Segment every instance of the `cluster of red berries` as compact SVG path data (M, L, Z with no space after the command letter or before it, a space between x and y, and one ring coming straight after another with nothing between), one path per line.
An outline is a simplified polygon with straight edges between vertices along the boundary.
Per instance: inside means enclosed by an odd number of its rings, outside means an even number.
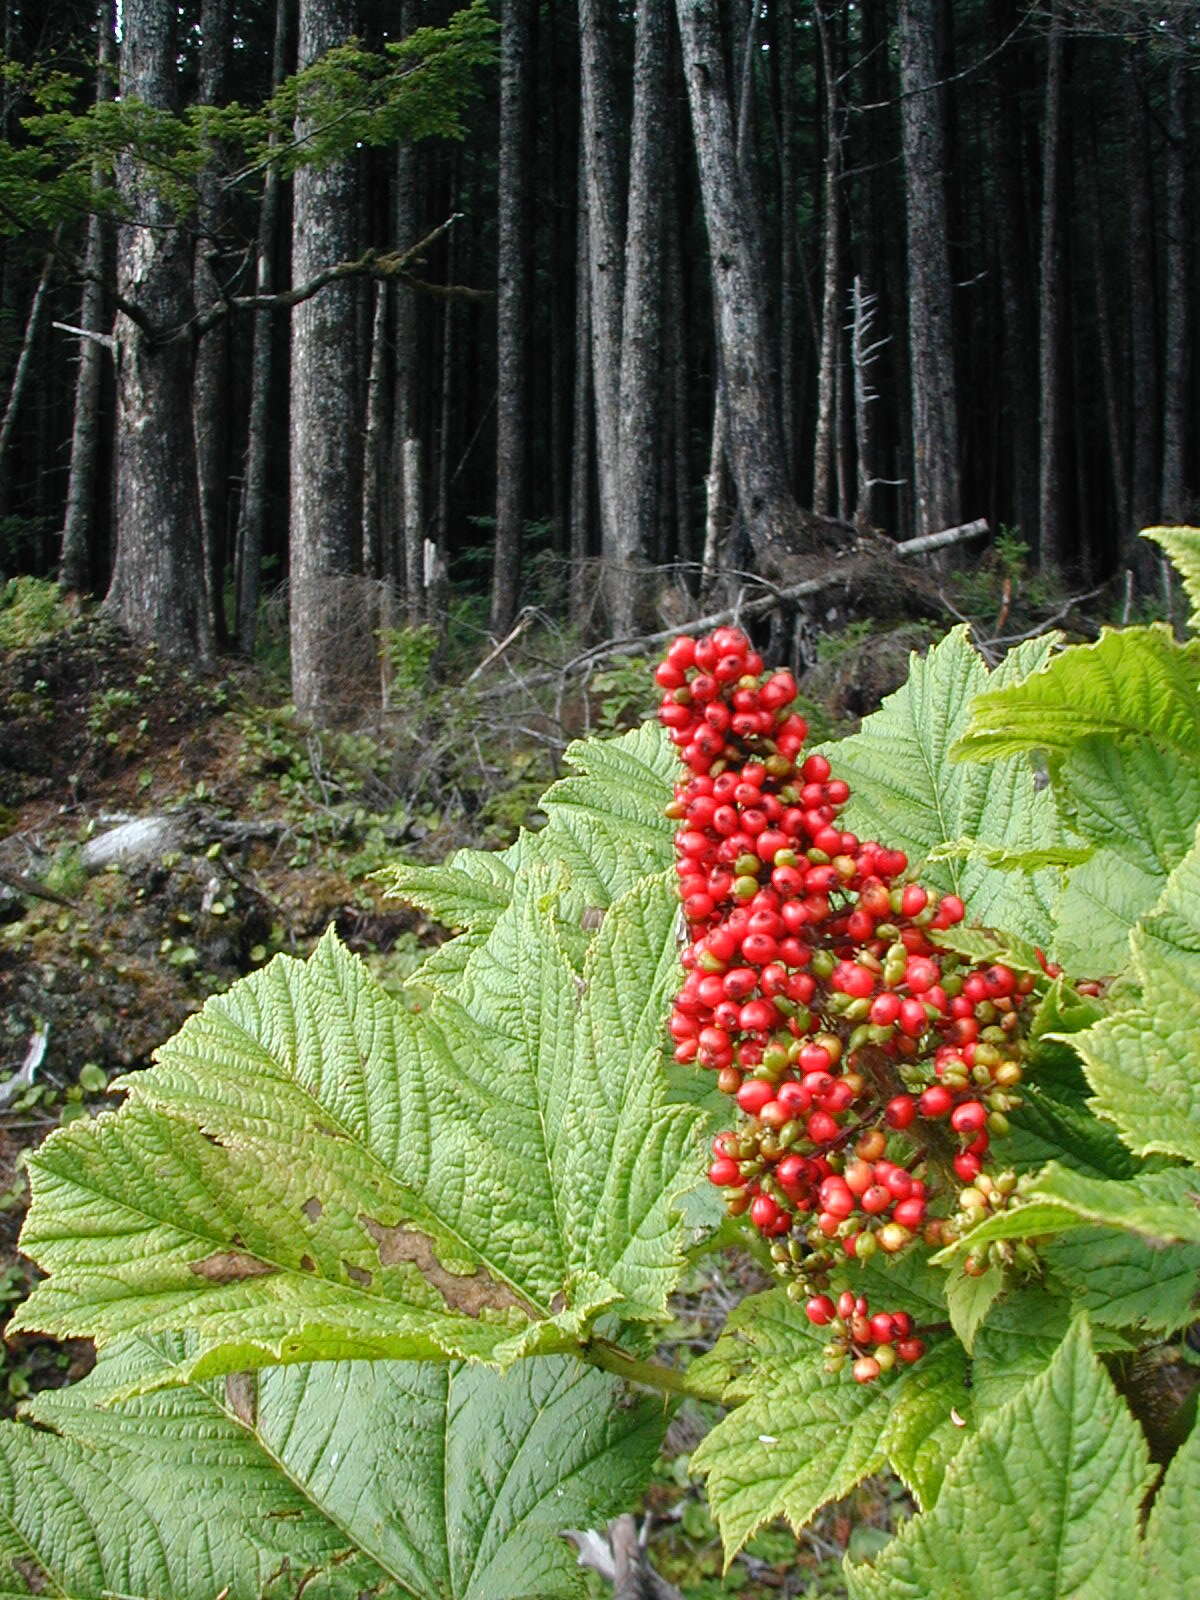
M828 1327L833 1341L827 1351L827 1364L832 1371L839 1371L849 1357L854 1354L852 1372L857 1382L870 1382L895 1366L897 1361L908 1364L918 1361L925 1351L925 1343L914 1335L911 1315L902 1311L870 1314L867 1298L847 1290L841 1293L836 1302L827 1294L814 1295L806 1304L806 1315L815 1326Z
M765 673L761 657L738 628L720 628L705 638L678 637L655 673L664 695L659 714L687 769L671 803L680 891L690 941L681 958L686 974L669 1020L677 1059L717 1071L719 1088L735 1098L747 1121L716 1138L710 1180L723 1190L731 1214L748 1212L798 1299L825 1283L840 1254L862 1261L880 1249L893 1254L920 1237L945 1243L974 1218L928 1217L939 1179L970 1186L982 1174L991 1136L1003 1134L1021 1075L1020 1004L1034 981L998 963L976 971L930 937L963 919L962 900L901 881L908 857L837 826L851 790L820 753L802 754L808 726L793 708L797 690L790 672ZM921 1347L903 1313L867 1313L840 1314L832 1361L856 1349L855 1376L865 1382L893 1363L880 1349L914 1360ZM892 1339L874 1339L869 1330L891 1317Z

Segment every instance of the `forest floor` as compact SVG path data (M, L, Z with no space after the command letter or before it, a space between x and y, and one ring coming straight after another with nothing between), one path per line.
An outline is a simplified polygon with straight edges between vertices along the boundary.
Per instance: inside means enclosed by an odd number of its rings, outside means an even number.
M400 856L436 862L460 844L506 844L522 824L537 825L536 797L554 778L565 738L591 728L610 732L649 713L654 696L644 662L626 662L595 676L554 737L514 716L512 737L482 739L479 717L494 736L498 711L441 691L441 719L432 727L424 693L398 696L390 720L364 719L351 730L316 732L295 718L279 675L245 666L205 675L133 647L97 616L61 616L30 639L0 653L0 1325L28 1292L35 1269L16 1250L27 1198L24 1158L57 1125L100 1109L113 1078L148 1065L152 1051L207 999L282 951L304 955L329 925L398 993L424 951L446 934L416 911L385 898L370 873ZM693 1600L722 1596L843 1595L839 1561L848 1544L857 1558L869 1554L900 1508L893 1490L877 1482L825 1512L800 1543L782 1529L765 1529L723 1577L716 1531L686 1472L686 1459L708 1423L684 1409L673 1424L658 1475L642 1509L654 1526L653 1562ZM889 631L854 623L805 680L806 707L818 735L848 730L904 679L909 649L926 645L938 630L911 623ZM0 1345L0 1412L10 1412L33 1389L75 1380L91 1365L91 1347L18 1336ZM754 1268L746 1257L726 1254L697 1271L671 1338L694 1349L709 1345Z

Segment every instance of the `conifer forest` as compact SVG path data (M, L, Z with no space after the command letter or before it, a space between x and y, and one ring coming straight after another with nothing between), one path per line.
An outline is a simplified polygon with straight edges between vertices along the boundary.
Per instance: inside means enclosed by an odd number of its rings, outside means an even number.
M98 596L133 636L206 661L218 652L252 653L263 596L287 582L295 701L315 711L380 618L438 620L452 590L483 599L474 614L498 641L530 602L591 632L627 638L673 604L677 621L721 568L787 583L867 529L898 542L983 519L1084 590L1131 570L1140 590L1161 581L1134 538L1142 526L1187 519L1200 469L1194 68L1200 52L1196 7L1125 0L940 0L504 3L213 0L192 6L135 0L121 6L12 4L6 7L0 299L0 569L61 577L71 590Z

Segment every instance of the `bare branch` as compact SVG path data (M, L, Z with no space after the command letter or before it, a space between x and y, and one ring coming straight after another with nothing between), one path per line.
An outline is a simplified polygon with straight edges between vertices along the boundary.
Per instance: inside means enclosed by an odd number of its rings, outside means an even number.
M79 338L97 343L113 354L116 350L116 341L113 335L77 327L73 325L58 321L51 322L51 327Z
M369 250L356 260L342 262L327 267L303 284L272 294L229 296L165 336L169 340L201 337L233 310L289 309L311 298L329 284L349 278L365 276L375 279L399 280L408 286L442 298L491 299L491 292L458 285L436 285L414 276L408 269L462 217L457 211L406 250L386 253Z

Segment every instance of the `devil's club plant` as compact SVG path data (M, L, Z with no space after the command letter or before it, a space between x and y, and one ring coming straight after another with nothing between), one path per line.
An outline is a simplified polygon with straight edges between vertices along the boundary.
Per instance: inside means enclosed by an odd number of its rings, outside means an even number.
M908 683L853 738L807 750L787 674L768 672L739 633L674 645L659 675L676 748L657 726L569 752L573 772L545 797L546 825L499 855L464 850L441 868L397 868L393 888L462 931L425 961L417 1011L382 991L332 937L306 963L281 958L208 1005L123 1090L120 1109L60 1131L34 1157L25 1247L48 1274L21 1312L23 1326L97 1341L96 1371L0 1428L0 1592L86 1597L410 1596L423 1600L512 1600L577 1594L581 1580L560 1534L637 1503L673 1405L693 1394L727 1408L694 1455L730 1556L769 1518L802 1524L870 1472L898 1473L919 1509L873 1563L846 1567L853 1600L1185 1596L1200 1587L1193 1526L1200 1482L1193 1338L1200 1255L1200 647L1154 627L1104 631L1093 645L1030 640L990 674L961 629L913 662ZM781 1284L740 1304L714 1349L683 1370L652 1355L683 1273L719 1236L719 1192ZM1199 609L1200 531L1156 530Z
M665 693L659 714L687 769L666 812L674 821L679 887L690 939L681 959L688 975L676 997L670 1024L677 1061L709 1067L749 1121L716 1137L708 1179L724 1190L727 1208L774 1242L770 1256L814 1326L829 1328L828 1369L838 1372L852 1353L854 1379L863 1383L925 1354L925 1343L905 1310L871 1312L867 1297L847 1285L835 1301L824 1290L842 1261L897 1254L916 1243L947 1245L1008 1204L1017 1186L1014 1172L984 1172L991 1136L1008 1134L1023 1057L1022 1011L1035 979L1000 962L974 966L932 941L965 916L961 898L896 881L908 868L907 855L836 826L852 792L820 752L802 757L808 726L791 708L798 691L788 671L763 676L763 661L740 630L726 627L701 640L680 636L655 674ZM962 1269L975 1277L1016 1259L1007 1240L966 1256ZM955 1216L930 1215L929 1203L947 1192L958 1194Z

